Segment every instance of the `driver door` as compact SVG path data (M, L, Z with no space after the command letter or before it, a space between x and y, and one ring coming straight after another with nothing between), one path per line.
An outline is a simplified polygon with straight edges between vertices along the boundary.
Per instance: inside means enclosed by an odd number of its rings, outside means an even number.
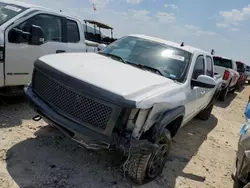
M205 95L206 93L205 88L197 87L198 86L192 87L190 82L190 88L186 95L187 95L186 109L186 113L185 122L186 122L193 118L200 110L200 109L204 107L206 101L203 99L205 99ZM205 60L203 55L199 55L196 60L195 65L193 70L192 79L196 80L198 77L198 76L206 74L205 73Z
M59 52L64 52L67 48L67 43L64 42L63 35L63 18L56 15L45 13L42 13L31 16L26 20L16 24L6 30L5 39L6 43L5 50L5 85L8 86L20 85L24 85L28 84L31 79L32 74L33 70L33 64L36 59L44 55L51 54ZM20 36L16 39L10 38L9 34L13 28L16 28L26 32L29 32L31 25L35 25L39 26L43 29L44 33L44 42L40 45L32 45L27 41L23 40L20 43Z

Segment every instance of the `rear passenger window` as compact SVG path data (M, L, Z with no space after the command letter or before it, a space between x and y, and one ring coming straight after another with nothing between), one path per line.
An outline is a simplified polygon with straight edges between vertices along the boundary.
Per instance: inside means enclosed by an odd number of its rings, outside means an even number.
M205 56L202 55L198 56L196 60L195 65L193 72L192 79L196 79L195 80L198 78L198 76L203 75L204 75L205 71L205 64L204 57Z
M80 40L79 30L77 22L76 22L72 20L67 20L67 42L72 43L78 43Z
M210 56L206 56L207 66L206 74L211 77L213 77L213 62L211 57Z

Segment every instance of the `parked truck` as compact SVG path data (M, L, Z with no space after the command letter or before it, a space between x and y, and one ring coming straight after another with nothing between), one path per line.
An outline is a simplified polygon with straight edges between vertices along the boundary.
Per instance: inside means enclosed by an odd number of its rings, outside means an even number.
M49 124L55 126L72 139L90 149L106 149L110 148L122 150L128 157L124 165L124 170L136 183L141 184L155 179L163 170L171 145L171 140L176 134L180 128L196 116L203 120L207 120L210 116L215 100L219 93L222 82L222 76L214 74L214 66L212 54L199 49L157 38L141 35L130 35L120 38L97 53L71 53L48 55L38 58L35 63L32 80L25 91L31 105L38 114L33 119L38 122L42 117Z
M245 69L246 65L242 62L240 61L236 61L237 68L237 72L238 72L240 77L239 78L236 84L236 89L240 89L245 85L246 79Z
M44 55L49 54L67 52L90 52L96 51L98 45L90 41L85 41L84 31L83 27L84 23L81 19L67 15L59 11L57 12L53 10L38 6L10 0L0 0L0 95L16 95L23 92L23 88L31 79L34 61L38 58Z
M246 80L247 84L250 84L250 66L246 65L245 76L246 74Z
M226 98L229 92L233 93L235 91L237 82L240 76L238 72L237 71L237 66L235 61L229 58L217 56L215 56L213 57L214 61L215 72L221 75L223 75L222 91L220 93L219 99L223 102Z

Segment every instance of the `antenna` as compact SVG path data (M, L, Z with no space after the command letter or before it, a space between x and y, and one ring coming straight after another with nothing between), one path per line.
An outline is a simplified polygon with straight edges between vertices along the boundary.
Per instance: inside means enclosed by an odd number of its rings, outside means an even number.
M211 51L211 55L214 55L215 52L213 48Z
M184 46L184 42L182 42L180 46L183 47Z

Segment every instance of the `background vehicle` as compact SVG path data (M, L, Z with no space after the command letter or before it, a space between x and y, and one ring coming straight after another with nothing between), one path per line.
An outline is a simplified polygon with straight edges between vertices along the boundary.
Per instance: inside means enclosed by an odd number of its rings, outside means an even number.
M10 1L0 1L0 70L0 95L17 95L23 92L23 86L28 84L30 82L33 68L33 63L37 58L47 54L67 52L85 52L94 51L98 47L89 45L86 47L83 27L83 23L80 19L66 15L65 14L41 7L20 2L10 3Z
M205 121L209 118L216 98L220 90L222 79L220 75L214 75L214 65L212 55L199 49L144 35L130 35L119 39L98 53L88 53L47 55L40 58L35 62L32 82L25 91L30 102L39 115L33 118L39 121L42 116L47 123L53 124L68 136L90 149L111 148L121 149L129 156L124 165L124 170L136 183L141 184L153 180L162 172L171 146L171 140L182 126L196 116Z
M244 85L246 81L245 66L245 64L244 63L240 61L236 61L237 69L238 72L240 76L236 84L236 89L239 89L244 86Z
M223 57L215 56L213 57L215 68L215 72L218 73L223 76L222 90L220 94L219 99L223 101L225 100L228 93L229 92L234 92L235 90L236 84L240 76L238 72L237 71L237 67L236 62L229 58Z
M85 36L87 40L95 42L101 44L109 44L116 40L113 36L113 28L110 26L106 24L93 20L84 20L85 24ZM104 35L101 31L101 29L106 29L110 30L110 37ZM88 24L92 24L93 26L94 27L89 27Z
M249 85L250 83L250 66L246 65L245 76L246 74L246 80L248 83Z

